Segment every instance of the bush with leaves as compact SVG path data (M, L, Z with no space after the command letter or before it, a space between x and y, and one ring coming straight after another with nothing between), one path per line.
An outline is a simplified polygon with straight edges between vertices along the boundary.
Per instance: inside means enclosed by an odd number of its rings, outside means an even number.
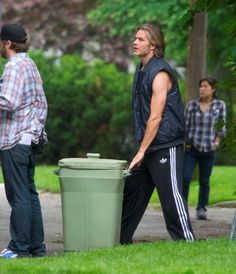
M49 108L46 130L48 134L49 142L45 146L44 151L39 160L44 162L55 163L60 159L66 157L84 157L89 152L99 152L103 158L127 159L130 155L134 144L131 129L131 90L132 76L126 73L119 72L113 64L106 64L100 60L95 60L92 64L88 64L77 55L64 55L60 57L47 57L40 51L34 51L29 53L37 65L42 77ZM3 61L0 62L0 70L3 70Z

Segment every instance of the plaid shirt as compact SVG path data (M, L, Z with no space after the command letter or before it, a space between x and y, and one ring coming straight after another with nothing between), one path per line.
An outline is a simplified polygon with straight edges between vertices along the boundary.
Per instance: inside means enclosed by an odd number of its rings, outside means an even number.
M35 64L27 53L18 53L9 60L6 65L2 76L0 80L0 150L8 149L12 147L20 141L23 134L31 134L33 142L37 143L42 129L45 125L47 113L47 103L42 84L41 77Z
M216 131L217 122L221 121L226 122L226 109L225 104L223 101L216 99L213 100L210 106L206 112L202 112L199 103L199 99L190 101L186 107L185 111L186 131L186 144L192 144L196 150L203 152L213 151L215 148L214 141L215 143L216 136L222 137L226 135L226 130L225 125L221 128Z

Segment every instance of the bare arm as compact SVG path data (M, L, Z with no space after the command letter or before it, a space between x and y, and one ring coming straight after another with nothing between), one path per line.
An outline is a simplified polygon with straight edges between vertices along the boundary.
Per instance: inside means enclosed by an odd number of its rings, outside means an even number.
M135 165L139 166L144 156L145 152L153 140L156 135L157 134L162 117L162 114L166 103L167 95L167 94L170 89L172 85L171 79L170 78L167 72L163 71L160 71L156 76L153 82L152 90L152 94L150 110L150 116L147 122L147 124L145 132L144 137L140 146L139 150L131 162L128 169L131 170Z

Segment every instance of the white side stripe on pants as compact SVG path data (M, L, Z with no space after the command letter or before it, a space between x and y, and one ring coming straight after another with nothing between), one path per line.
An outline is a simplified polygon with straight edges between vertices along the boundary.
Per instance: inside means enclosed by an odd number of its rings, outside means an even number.
M170 163L171 177L172 189L175 202L180 221L185 238L188 241L193 241L194 239L193 235L190 230L189 227L187 218L187 214L184 207L183 200L178 190L177 182L176 169L176 147L173 147L169 149L170 155Z

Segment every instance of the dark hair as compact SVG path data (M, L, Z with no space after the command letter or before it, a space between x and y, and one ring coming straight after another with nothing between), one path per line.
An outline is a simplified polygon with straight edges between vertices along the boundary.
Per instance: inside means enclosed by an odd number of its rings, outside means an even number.
M151 24L144 24L142 25L141 25L137 28L136 33L138 30L142 30L146 32L148 39L151 44L151 45L155 46L155 52L154 50L155 55L156 55L161 58L164 56L165 46L164 35L163 33L158 26L155 26Z
M18 43L12 42L11 43L10 49L16 52L17 53L27 52L29 48L30 44L29 42L22 43ZM7 42L6 40L2 40L2 41L5 45Z
M201 83L205 81L209 83L208 84L213 88L211 89L215 89L215 92L213 94L213 98L217 98L217 95L216 95L218 83L217 79L213 77L209 76L201 79L200 78L199 85L200 88L201 84Z
M27 52L29 48L30 44L29 42L21 43L17 43L11 42L11 44L10 49L15 51L16 53Z

